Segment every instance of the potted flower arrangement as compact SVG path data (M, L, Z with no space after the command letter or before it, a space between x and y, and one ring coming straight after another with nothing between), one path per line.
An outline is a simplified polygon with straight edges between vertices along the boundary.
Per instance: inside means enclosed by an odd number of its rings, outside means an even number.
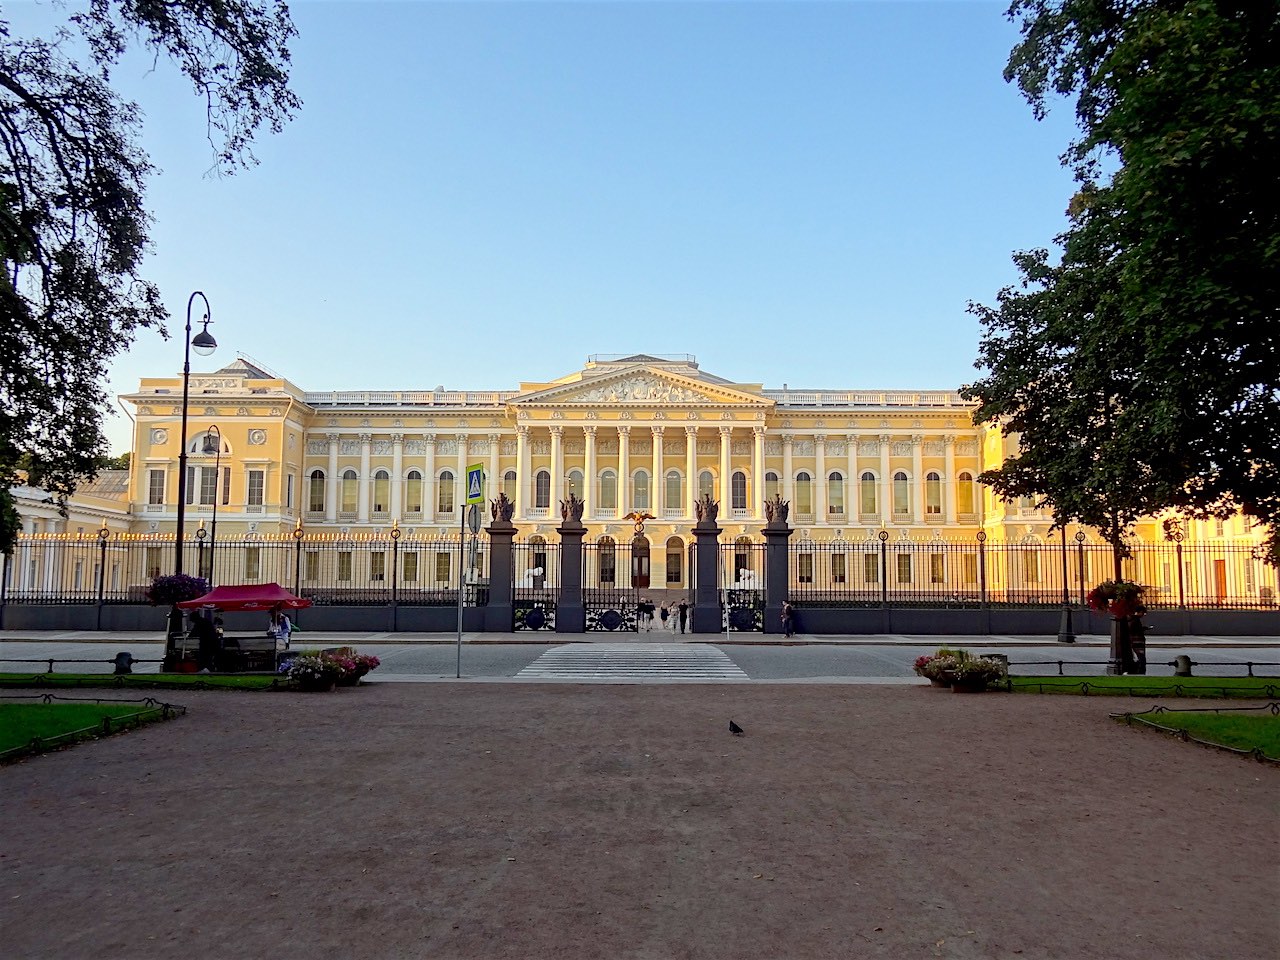
M914 668L918 675L928 678L934 686L950 686L959 665L971 658L966 650L941 648L934 654L922 656L915 661Z
M1086 599L1090 608L1097 611L1108 612L1119 620L1142 615L1146 612L1143 604L1144 586L1135 582L1124 580L1108 580L1101 583L1088 593Z
M147 599L153 605L171 605L199 598L209 592L208 583L204 578L192 576L185 574L155 576L147 592Z
M345 652L323 653L323 658L337 674L337 686L354 686L358 684L361 674L358 669L355 657Z
M357 680L367 674L372 670L380 666L380 660L377 656L369 655L356 655L353 659L356 666L357 676Z
M1001 661L985 657L973 657L963 661L956 667L951 685L952 691L960 693L985 691L990 684L999 682L1007 678L1007 669Z
M340 668L328 657L312 655L300 655L281 663L280 671L296 684L299 689L305 691L332 691L340 675Z

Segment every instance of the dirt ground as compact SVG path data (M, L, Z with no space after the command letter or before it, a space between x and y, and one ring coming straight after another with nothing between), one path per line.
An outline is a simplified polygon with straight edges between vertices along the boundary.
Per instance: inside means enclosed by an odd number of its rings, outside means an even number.
M1137 701L997 695L965 696L928 688L860 686L636 686L383 684L329 694L172 693L191 709L186 718L0 768L0 927L5 958L727 958L1124 958L1272 960L1280 955L1280 921L1275 896L1280 873L1280 770L1116 724L1105 715ZM747 729L744 737L729 736L731 717Z

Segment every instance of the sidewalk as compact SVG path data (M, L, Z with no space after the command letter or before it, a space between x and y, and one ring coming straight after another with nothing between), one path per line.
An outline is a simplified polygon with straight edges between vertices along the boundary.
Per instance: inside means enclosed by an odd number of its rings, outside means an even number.
M737 645L768 645L772 646L843 645L980 648L985 647L1109 647L1109 637L1099 635L1079 635L1074 645L1058 644L1055 636L995 635L797 635L789 638L757 633L701 634L672 635L664 632L559 634L545 631L523 631L511 633L463 632L463 644L550 644L608 642L696 642ZM301 648L378 644L453 644L458 641L455 633L415 633L306 631L293 634L293 647ZM157 631L112 631L0 630L0 642L34 642L130 644L163 642L163 634ZM1147 648L1180 649L1222 647L1255 648L1280 647L1280 637L1148 636Z

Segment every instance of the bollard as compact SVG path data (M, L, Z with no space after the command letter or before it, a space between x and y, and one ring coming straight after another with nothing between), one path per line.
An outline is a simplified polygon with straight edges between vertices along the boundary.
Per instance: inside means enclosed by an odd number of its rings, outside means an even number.
M1180 655L1175 657L1173 664L1174 668L1174 676L1179 677L1192 677L1192 672L1191 668L1193 664L1189 656L1185 655Z
M116 675L131 674L132 672L131 664L134 660L129 652L118 652L114 659L115 668L114 672Z

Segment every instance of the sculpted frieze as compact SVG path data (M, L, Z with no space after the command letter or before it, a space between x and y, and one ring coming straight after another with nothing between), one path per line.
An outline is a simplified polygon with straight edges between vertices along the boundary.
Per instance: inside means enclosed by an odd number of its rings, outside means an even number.
M629 402L666 402L675 403L708 400L706 396L688 388L651 376L641 375L603 385L577 393L563 399L568 402L624 403Z

